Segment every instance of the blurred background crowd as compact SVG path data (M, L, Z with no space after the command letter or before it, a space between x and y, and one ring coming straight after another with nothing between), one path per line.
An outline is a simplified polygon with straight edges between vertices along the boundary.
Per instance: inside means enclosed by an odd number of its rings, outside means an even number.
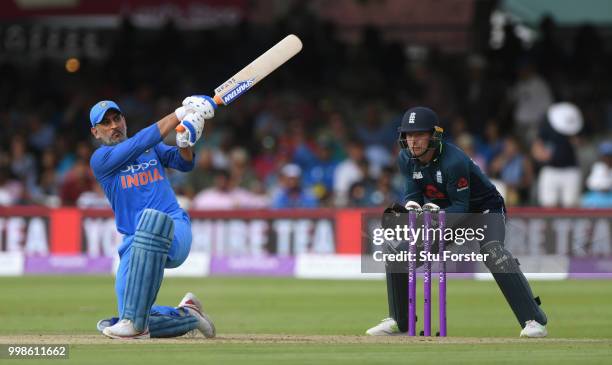
M14 57L3 47L0 56L0 205L28 205L105 207L108 203L91 173L88 161L96 145L89 132L89 108L100 99L114 99L121 107L128 124L128 136L174 110L185 96L196 93L212 94L214 88L288 33L296 33L305 44L301 54L228 107L218 108L216 118L207 122L202 140L198 143L195 168L191 173L166 172L183 205L195 209L354 207L382 206L402 199L403 182L396 166L398 127L404 110L417 105L429 106L439 114L446 138L467 152L486 174L494 179L509 206L612 207L612 38L600 27L584 24L563 29L551 15L540 18L531 41L522 38L519 24L509 21L502 26L498 45L490 42L491 22L498 3L493 0L470 28L472 42L463 49L450 51L436 44L413 44L388 37L385 28L374 25L352 28L353 37L342 37L342 26L322 16L305 2L296 1L266 24L255 24L245 17L233 24L183 30L173 19L156 28L136 27L129 14L124 14L119 25L100 37L107 51L104 57L53 58L29 57L25 62ZM584 124L576 135L566 135L550 127L550 107L568 101L577 107ZM3 37L10 28L5 23Z

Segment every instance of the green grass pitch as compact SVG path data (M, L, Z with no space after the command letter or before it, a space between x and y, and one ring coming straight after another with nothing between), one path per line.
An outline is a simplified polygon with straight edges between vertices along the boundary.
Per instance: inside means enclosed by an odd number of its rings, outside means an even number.
M448 284L448 315L449 335L448 339L399 337L374 339L363 336L364 331L388 315L384 281L349 281L258 278L166 278L158 298L158 304L176 305L186 291L192 291L198 295L217 326L218 338L214 340L187 338L162 340L120 341L105 339L95 331L95 321L114 313L113 279L109 277L22 277L0 279L2 294L0 302L0 343L70 343L70 360L62 363L95 364L135 363L144 364L198 363L207 364L311 364L470 363L573 364L610 363L612 358L612 280L532 281L534 292L541 297L549 319L549 338L540 340L518 338L519 328L495 283L466 280L450 280ZM434 296L434 331L437 326L437 300ZM19 360L19 364L40 363L44 360ZM422 295L417 308L422 315ZM2 364L9 360L0 358Z

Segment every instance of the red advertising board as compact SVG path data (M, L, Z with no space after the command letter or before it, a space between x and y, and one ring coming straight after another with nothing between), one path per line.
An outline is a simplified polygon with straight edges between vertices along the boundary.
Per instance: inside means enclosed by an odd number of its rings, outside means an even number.
M192 252L204 252L220 256L259 254L287 256L299 254L360 254L363 213L379 213L380 209L300 209L291 210L191 211L190 215L192 219L193 244ZM42 207L2 207L0 211L0 252L21 252L31 255L66 255L85 254L90 257L112 257L122 238L116 230L111 210L81 210L74 208L51 209ZM507 243L517 254L534 249L545 254L566 254L574 256L612 256L612 210L604 210L520 208L510 210L508 217L508 230Z

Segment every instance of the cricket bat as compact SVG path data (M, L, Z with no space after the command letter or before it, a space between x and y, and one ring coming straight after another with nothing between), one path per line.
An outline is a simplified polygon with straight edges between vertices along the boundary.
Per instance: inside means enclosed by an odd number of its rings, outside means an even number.
M302 42L296 35L290 34L257 58L214 90L215 93L213 99L217 105L227 105L239 97L279 67L301 51L302 47ZM184 131L184 127L180 125L176 127L178 132Z

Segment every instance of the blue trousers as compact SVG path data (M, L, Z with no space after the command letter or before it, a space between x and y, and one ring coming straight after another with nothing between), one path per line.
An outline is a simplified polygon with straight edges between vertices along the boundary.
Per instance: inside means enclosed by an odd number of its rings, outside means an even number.
M174 224L174 237L168 255L165 268L175 268L181 265L186 259L190 251L192 240L191 223L188 216L185 214L180 217L173 218ZM131 246L134 236L132 235L125 235L122 243L119 249L120 262L116 276L115 289L117 301L119 317L122 318L123 298L123 294L125 290L128 270L129 270L131 253ZM153 312L165 314L177 314L174 307L159 306L156 305L151 308Z

